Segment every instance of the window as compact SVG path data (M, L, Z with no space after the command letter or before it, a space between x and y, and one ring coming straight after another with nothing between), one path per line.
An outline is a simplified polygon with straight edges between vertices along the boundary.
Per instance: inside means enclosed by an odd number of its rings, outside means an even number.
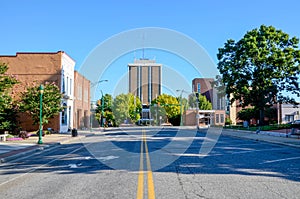
M66 81L66 93L68 96L69 92L69 78L67 76Z
M79 84L77 88L77 94L76 98L79 100L82 100L82 86Z
M84 102L88 102L88 90L86 88L84 91Z
M290 122L294 121L294 115L285 115L285 120L287 123Z
M65 102L63 105L63 108L61 116L61 124L63 125L67 125L67 121L68 117L67 119L68 111L67 105Z
M216 114L216 124L220 123L219 118L219 114Z
M64 94L66 90L65 89L65 77L63 73L62 80L62 91Z
M69 95L72 96L72 79L70 77L70 82L69 86L70 84Z
M224 120L224 114L220 114L220 123L224 124L222 123L226 122Z
M197 83L197 92L200 93L201 93L201 84L199 83Z

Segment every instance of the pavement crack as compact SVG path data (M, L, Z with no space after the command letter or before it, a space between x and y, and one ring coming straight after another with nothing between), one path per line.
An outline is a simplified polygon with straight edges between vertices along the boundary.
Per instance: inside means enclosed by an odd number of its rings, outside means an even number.
M179 184L184 195L185 199L188 199L187 194L184 189L182 180L181 179L179 175L179 166L177 166L179 165L175 166L177 177Z
M273 189L270 188L266 183L262 183L265 187L265 188L271 192L272 192L277 195L279 196L279 198L285 199L289 199L283 195L282 194L278 192Z

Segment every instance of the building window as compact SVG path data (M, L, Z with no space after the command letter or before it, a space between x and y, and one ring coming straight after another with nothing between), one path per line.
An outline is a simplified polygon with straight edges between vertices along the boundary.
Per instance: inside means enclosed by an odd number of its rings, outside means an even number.
M70 82L69 86L70 84L70 90L69 88L70 92L69 90L69 95L72 96L72 79L70 77Z
M66 77L66 93L68 96L69 92L69 79L70 78Z
M220 123L219 118L219 114L216 114L216 124Z
M294 115L285 115L285 119L286 123L294 121Z
M86 88L84 91L84 102L88 102L88 90Z
M77 94L76 98L79 100L82 100L82 86L79 84L77 88Z
M225 122L224 118L224 114L220 114L220 123L224 124Z
M201 93L201 84L199 83L197 83L197 92L200 93Z
M63 73L62 80L62 91L64 94L66 90L65 89L65 77Z
M65 102L63 105L63 108L61 116L61 121L62 125L67 125L67 121L68 117L67 119L68 111L67 105Z

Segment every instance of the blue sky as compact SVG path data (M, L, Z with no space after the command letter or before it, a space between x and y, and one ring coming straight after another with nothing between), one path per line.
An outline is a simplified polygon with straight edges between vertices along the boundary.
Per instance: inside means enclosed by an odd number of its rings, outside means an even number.
M282 30L292 36L300 37L300 28L299 24L300 16L299 8L300 4L298 0L287 0L283 1L275 0L254 0L250 1L230 0L225 1L175 0L128 0L124 1L118 0L105 1L99 0L88 0L84 1L76 0L47 0L43 1L39 0L9 0L0 2L1 12L0 55L13 55L17 52L49 52L62 50L69 54L76 62L76 67L78 71L91 52L100 44L113 36L122 32L138 28L151 27L165 28L179 32L189 37L202 46L211 58L214 64L217 64L216 54L228 38L239 40L247 31L258 27L262 24L269 25ZM193 78L198 76L185 60L161 53L145 49L145 57L155 59L183 74L189 83ZM127 70L127 63L133 61L134 57L142 56L142 51L135 51L121 57L113 62L120 70L111 76L107 75L99 78L109 79L108 85L101 88L105 92L113 93L113 79ZM180 86L176 85L176 89Z

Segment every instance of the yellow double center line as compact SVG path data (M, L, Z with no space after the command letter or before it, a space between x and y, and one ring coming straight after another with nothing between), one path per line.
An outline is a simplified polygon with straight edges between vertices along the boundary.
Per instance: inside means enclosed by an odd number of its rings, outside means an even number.
M144 146L145 148L145 152L147 168L147 172L148 188L148 199L155 199L155 193L153 180L153 176L151 168L150 158L149 156L147 142L146 138L146 134L144 130L142 132L141 148L140 157L140 165L138 179L137 198L138 199L143 199L144 195Z

